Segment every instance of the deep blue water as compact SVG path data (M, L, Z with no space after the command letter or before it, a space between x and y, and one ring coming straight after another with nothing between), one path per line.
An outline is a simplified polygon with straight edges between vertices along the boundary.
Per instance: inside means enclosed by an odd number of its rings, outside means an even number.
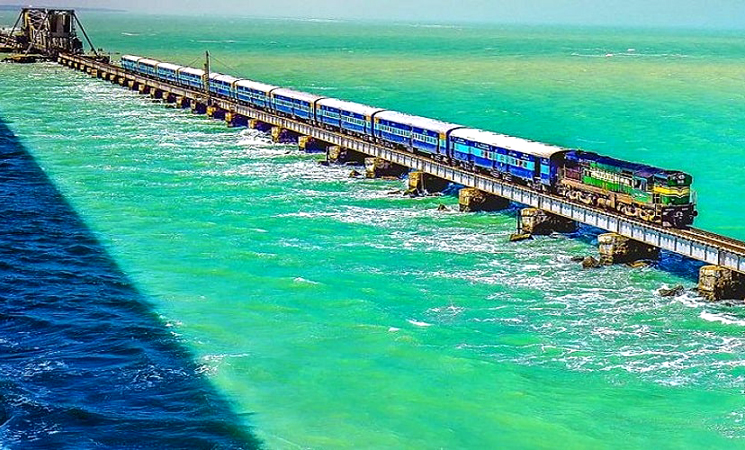
M235 416L228 405L200 375L190 353L178 345L144 298L115 264L78 215L72 209L5 123L0 122L0 335L0 448L257 448L258 442L245 427L245 419Z

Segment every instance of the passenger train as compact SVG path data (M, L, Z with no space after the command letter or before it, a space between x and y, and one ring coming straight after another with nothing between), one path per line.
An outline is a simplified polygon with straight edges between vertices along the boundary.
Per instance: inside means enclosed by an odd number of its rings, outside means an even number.
M685 228L691 225L697 214L691 188L692 177L688 174L625 161L581 150L569 149L473 128L280 87L211 72L208 77L211 94L248 106L354 136L393 148L397 148L478 173L486 174L587 205L615 211L626 216L668 227ZM197 90L204 89L206 73L202 70L125 54L121 59L122 68L130 72Z

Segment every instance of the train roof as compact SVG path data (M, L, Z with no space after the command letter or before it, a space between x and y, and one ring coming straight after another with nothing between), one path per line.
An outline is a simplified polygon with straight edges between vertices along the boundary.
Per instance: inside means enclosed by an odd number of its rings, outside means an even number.
M150 66L156 66L161 62L156 60L145 58L144 58L137 60L138 64L144 64Z
M382 108L378 108L366 105L334 98L326 98L318 101L318 104L329 107L366 116L371 116L377 112L384 111Z
M515 151L543 158L549 158L558 153L570 151L569 149L506 135L484 130L468 128L462 128L453 131L450 136L460 138L501 148Z
M127 60L135 62L143 58L139 56L129 55L122 55L120 59L123 60Z
M395 111L382 111L376 115L376 119L380 119L424 129L440 133L445 133L458 128L462 128L462 126L433 119L424 117L410 115Z
M182 67L180 70L181 73L185 73L194 75L203 76L205 72L203 72L205 71L200 69L189 67Z
M283 88L279 88L272 91L272 95L280 95L294 99L304 101L311 103L326 97L324 97L309 93L290 89Z
M236 82L236 86L240 86L261 91L266 93L272 90L277 88L277 86L267 84L246 79L242 79Z
M213 72L211 73L210 74L210 80L225 82L229 84L231 84L239 80L238 78L228 75Z
M159 68L161 68L173 70L177 70L181 68L182 66L170 63L160 63L156 66Z
M332 98L325 98L317 103L320 105L326 106L367 116L370 116L378 112L384 111L384 109L358 103Z

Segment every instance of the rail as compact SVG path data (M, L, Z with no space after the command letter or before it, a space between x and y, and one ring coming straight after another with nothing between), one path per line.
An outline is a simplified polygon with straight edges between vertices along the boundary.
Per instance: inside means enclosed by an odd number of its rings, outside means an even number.
M536 192L525 187L501 181L489 176L473 173L434 161L428 158L385 147L357 138L331 131L318 128L309 124L245 106L232 101L212 97L211 102L221 109L284 128L293 132L372 156L379 157L399 165L425 172L449 181L470 187L577 221L595 227L622 235L647 244L694 259L733 270L745 274L745 242L696 228L680 229L666 228L570 201L552 194ZM123 77L141 84L199 101L206 101L205 93L130 73L118 66L95 61L85 57L61 55L57 61L64 64L70 62L89 68Z

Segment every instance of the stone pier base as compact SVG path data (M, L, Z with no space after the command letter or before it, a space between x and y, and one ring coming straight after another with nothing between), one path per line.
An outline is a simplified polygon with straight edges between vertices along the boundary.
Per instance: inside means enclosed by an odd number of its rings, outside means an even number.
M206 114L207 110L207 106L203 103L192 101L190 107L191 105L191 109L192 113L197 114Z
M250 119L248 122L248 127L252 129L255 129L259 131L267 133L271 131L272 129L272 125L258 120L256 119Z
M629 263L641 260L653 260L658 258L659 254L659 249L649 245L615 233L606 233L598 236L598 240L600 257L600 263L604 265L608 265L624 263Z
M309 136L300 136L298 140L298 145L300 149L306 152L311 153L317 153L326 152L328 144L324 142Z
M178 108L185 108L190 106L190 99L180 96L176 96L175 101L175 106Z
M495 211L502 210L509 207L510 203L508 199L492 195L474 188L464 188L459 191L459 208L461 212Z
M225 121L228 127L244 127L248 126L248 119L247 117L234 112L227 112L225 115Z
M224 120L226 115L226 111L216 106L208 106L206 109L206 113L209 117L220 120Z
M449 182L443 179L427 173L419 171L413 171L409 173L407 194L412 195L426 195L430 193L441 192L448 186Z
M289 130L274 125L271 129L271 133L272 139L274 143L287 144L293 144L298 142L299 135Z
M368 157L364 159L367 179L368 178L391 177L399 177L407 172L407 168L398 165L378 157Z
M357 164L365 164L367 156L363 154L353 150L334 145L329 145L326 149L326 161L330 164L344 164L348 163Z
M701 296L710 301L727 300L741 300L745 299L745 275L739 273L719 266L711 265L700 267L699 276L698 291Z
M554 232L561 233L572 233L577 231L577 222L536 208L525 208L520 211L520 229L521 233L533 235L547 235Z

